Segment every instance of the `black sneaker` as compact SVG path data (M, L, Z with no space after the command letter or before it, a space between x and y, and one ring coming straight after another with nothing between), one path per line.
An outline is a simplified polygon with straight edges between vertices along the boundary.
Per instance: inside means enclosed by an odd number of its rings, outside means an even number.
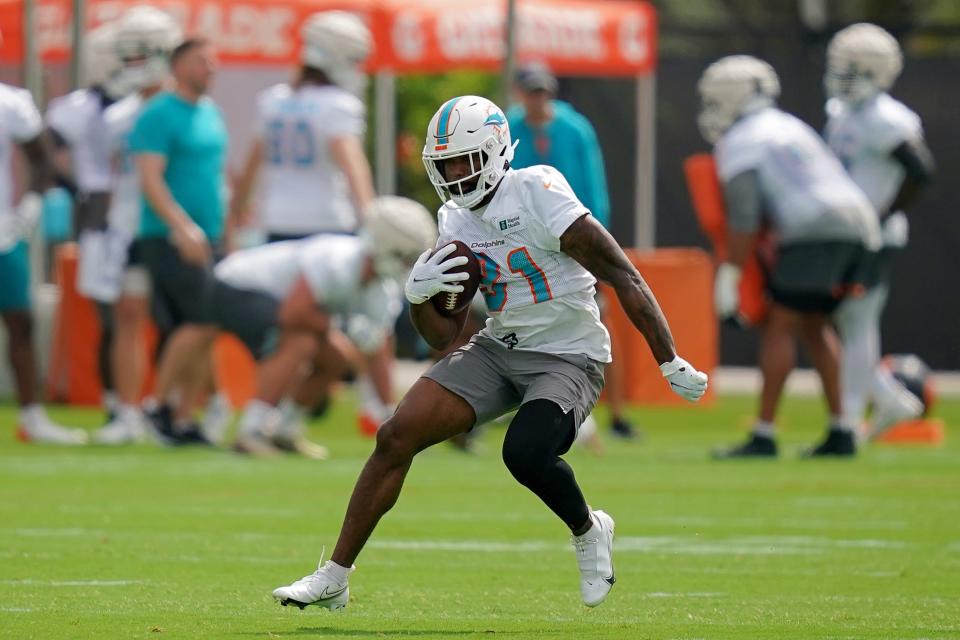
M830 428L824 441L814 447L803 452L802 457L823 457L827 456L842 457L853 457L856 453L856 447L855 436L851 431L837 428Z
M177 444L184 445L193 445L214 446L214 444L208 439L199 426L195 422L191 422L185 425L181 425L177 431L176 429Z
M637 439L641 434L627 421L621 418L617 418L611 421L611 433L616 437L626 440L630 440Z
M766 436L759 435L754 433L750 437L744 444L725 449L716 449L711 456L715 459L732 459L736 458L777 457L777 446L774 439Z
M153 429L154 435L159 442L166 446L174 446L178 444L180 439L174 428L172 412L171 408L167 405L161 405L153 409L144 411L144 414Z

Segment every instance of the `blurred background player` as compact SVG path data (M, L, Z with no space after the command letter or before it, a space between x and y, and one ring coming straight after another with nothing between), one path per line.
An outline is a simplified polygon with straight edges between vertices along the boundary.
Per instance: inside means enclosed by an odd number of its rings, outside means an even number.
M210 442L191 420L191 410L198 394L205 393L211 376L210 348L216 332L211 301L214 281L212 271L214 248L220 243L224 231L226 182L225 169L228 133L220 110L207 93L216 71L216 58L212 45L203 38L188 38L174 49L169 59L175 89L158 93L148 102L137 119L128 142L137 165L144 201L139 237L133 245L134 259L142 262L150 274L153 299L174 329L161 353L153 396L144 402L150 419L163 438L169 442ZM176 425L170 395L177 381L188 391L178 400Z
M169 56L183 38L179 26L165 13L152 7L140 6L128 10L117 23L116 47L121 66L115 81L129 95L106 109L104 116L113 169L113 190L107 217L111 251L100 256L99 298L112 304L114 335L111 354L118 402L116 417L94 435L94 441L100 444L120 444L143 440L149 432L139 405L147 369L147 356L143 344L144 328L149 318L150 277L144 265L131 261L130 245L139 232L142 196L136 167L129 148L129 136L147 101L161 90L169 74Z
M78 429L67 429L51 421L37 398L38 388L36 357L33 346L33 320L31 308L28 237L40 216L42 198L40 194L49 186L51 177L49 162L42 139L43 122L30 94L27 90L0 83L0 313L7 331L9 362L15 378L17 398L20 409L17 436L24 441L76 445L86 443L86 433ZM21 148L29 166L29 184L18 205L14 206L14 184L12 172L12 160L15 144Z
M908 223L904 212L934 173L933 158L925 142L920 119L911 109L887 93L902 70L902 54L896 39L877 25L861 23L850 26L835 35L827 48L827 70L824 82L828 97L826 135L828 144L841 160L850 176L869 198L880 218L884 247L878 255L877 282L862 296L846 300L834 316L845 347L842 368L843 403L847 421L859 426L868 401L872 401L872 436L878 435L898 421L921 416L923 403L892 375L888 368L879 366L881 355L880 320L889 293L890 273L894 256L905 248L908 238Z
M82 295L95 301L101 328L98 352L98 371L104 392L103 405L111 419L117 408L114 379L110 355L113 330L113 323L109 295L105 292L104 267L110 264L110 255L122 249L115 246L107 232L107 214L112 183L111 158L108 147L104 115L107 108L124 95L124 88L116 81L120 64L116 49L117 23L108 22L88 33L85 38L85 73L88 86L51 100L46 113L46 122L55 151L54 164L62 179L73 186L74 200L73 230L79 244L79 260L76 287Z
M326 451L303 439L303 418L314 406L329 403L330 387L349 369L363 371L370 356L382 352L403 305L398 280L403 279L420 254L434 245L438 231L431 215L422 205L405 198L387 196L376 199L365 214L365 230L358 236L338 234L318 234L306 239L278 242L233 253L216 267L217 286L216 305L218 325L240 337L258 359L257 396L247 404L241 420L235 449L243 453L264 454L281 450L298 452L312 458L326 457ZM379 401L392 405L392 389L386 388Z
M729 236L729 259L718 267L715 286L715 302L719 318L733 318L739 310L738 290L742 267L754 249L761 226L769 225L777 239L777 255L768 275L770 310L762 330L760 361L763 380L758 416L747 443L717 453L718 457L775 456L774 421L785 381L796 363L795 340L801 338L821 379L829 411L829 429L825 440L808 452L811 456L855 454L854 426L843 418L839 372L840 344L829 317L853 285L860 283L867 252L879 248L879 229L873 208L817 134L803 122L775 107L780 90L778 75L769 64L749 56L727 56L708 66L697 85L703 105L697 122L706 140L713 143L717 169L724 190Z
M305 21L301 33L303 44L297 78L292 84L278 84L258 95L258 136L250 150L231 205L231 220L242 225L249 216L251 197L256 183L261 181L259 221L270 241L298 239L319 233L356 234L363 222L361 213L369 207L375 195L371 170L362 145L367 115L362 99L367 81L362 67L372 48L371 33L357 16L337 10L314 14ZM368 372L357 381L361 399L360 428L371 434L393 408L380 402L378 388L389 387L393 343L391 338L384 343L383 352L372 358Z
M613 286L629 317L644 336L673 391L694 402L705 393L708 378L676 355L670 330L651 291L611 236L592 217L557 170L544 165L516 171L510 168L513 146L505 115L495 104L479 96L463 96L446 101L429 122L422 156L427 173L441 199L438 251L423 253L410 272L405 289L415 327L435 349L444 349L461 334L467 310L454 317L441 316L428 300L440 292L462 292L467 273L448 270L467 263L467 256L450 257L455 239L470 244L489 243L479 255L481 280L491 318L469 344L444 358L415 383L377 435L377 446L358 478L332 559L304 578L272 592L280 604L315 605L338 610L349 601L348 579L354 562L382 516L395 504L414 456L426 448L518 407L503 442L503 460L515 479L539 497L570 530L580 572L580 594L588 607L601 604L615 581L612 560L614 520L587 505L570 467L562 458L602 391L604 364L610 360L609 335L601 322L594 295L597 276Z
M511 165L517 169L538 165L552 166L562 173L577 197L591 212L594 218L609 230L610 226L610 205L603 156L594 128L586 117L576 111L569 103L556 99L558 80L544 64L531 64L518 71L514 83L520 102L509 109L506 114L516 147ZM616 436L629 439L638 435L623 413L625 398L624 362L619 342L611 332L613 360L605 372L605 390L611 416L611 432ZM596 430L591 417L581 428L580 438L586 432ZM601 314L605 311L606 303L598 292Z

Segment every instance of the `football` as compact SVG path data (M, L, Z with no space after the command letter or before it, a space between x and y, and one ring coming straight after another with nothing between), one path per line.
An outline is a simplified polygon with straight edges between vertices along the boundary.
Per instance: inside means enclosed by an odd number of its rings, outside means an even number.
M465 289L460 293L441 292L430 299L438 313L444 316L453 316L459 313L469 306L479 286L480 280L480 264L476 256L465 243L456 240L452 242L456 247L455 251L444 259L448 260L460 256L468 257L468 262L461 266L450 269L447 273L464 272L469 274L469 279L459 282Z

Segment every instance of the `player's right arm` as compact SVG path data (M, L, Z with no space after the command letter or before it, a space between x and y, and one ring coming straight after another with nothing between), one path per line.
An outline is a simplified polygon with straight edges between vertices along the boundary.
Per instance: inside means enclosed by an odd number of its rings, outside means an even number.
M443 351L453 343L463 330L469 311L469 307L458 314L453 316L443 316L438 313L432 304L422 303L411 305L410 315L414 326L418 332L433 349Z
M372 174L369 163L364 152L360 139L352 135L345 135L332 138L329 143L329 149L331 156L344 174L358 215L358 220L362 225L364 213L375 197Z

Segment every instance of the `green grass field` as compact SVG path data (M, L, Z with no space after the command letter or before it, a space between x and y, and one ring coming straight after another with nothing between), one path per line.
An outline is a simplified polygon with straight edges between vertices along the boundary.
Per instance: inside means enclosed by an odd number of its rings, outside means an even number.
M500 428L486 431L479 454L469 457L445 446L420 454L396 508L387 516L359 560L351 585L352 603L343 613L278 607L269 591L312 571L324 546L331 550L353 482L373 443L355 436L350 399L340 402L328 418L312 426L313 436L329 445L335 459L320 464L297 459L254 460L211 450L167 450L154 447L66 450L16 444L10 434L13 407L0 407L5 433L0 450L0 638L476 638L761 639L960 638L960 437L952 436L943 448L871 447L855 461L800 461L795 453L820 435L824 414L814 399L791 399L785 404L781 460L714 463L706 458L710 446L740 439L751 412L752 399L732 396L709 408L636 411L647 438L636 445L607 441L607 454L599 458L578 450L569 456L590 502L617 519L617 585L604 605L591 611L580 604L575 560L563 526L531 495L513 482L499 459ZM94 427L100 414L81 410L54 410L55 418ZM936 412L955 428L960 424L960 400L941 403Z

